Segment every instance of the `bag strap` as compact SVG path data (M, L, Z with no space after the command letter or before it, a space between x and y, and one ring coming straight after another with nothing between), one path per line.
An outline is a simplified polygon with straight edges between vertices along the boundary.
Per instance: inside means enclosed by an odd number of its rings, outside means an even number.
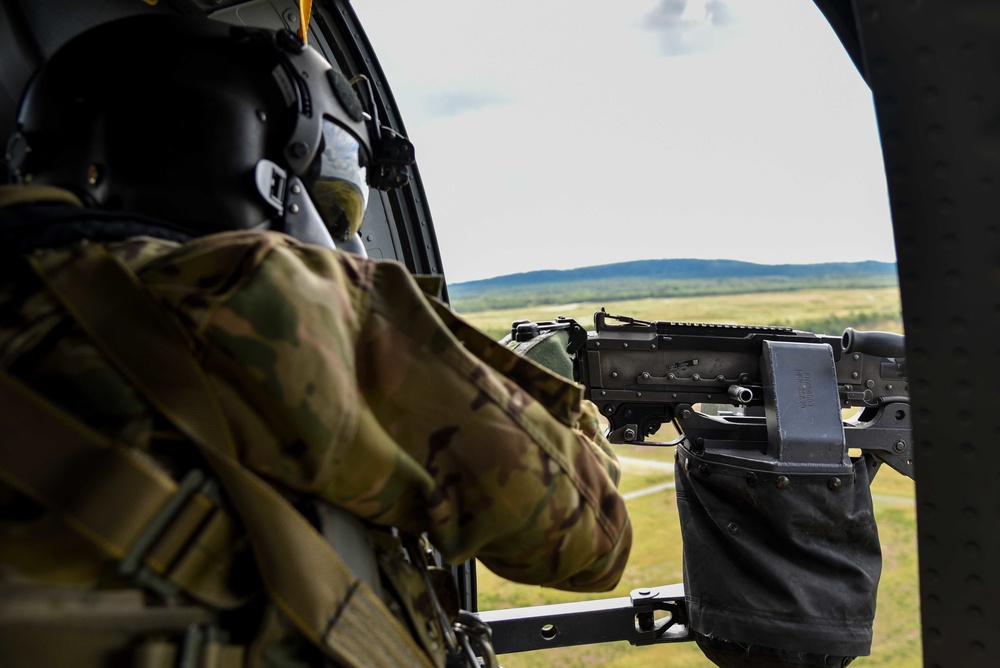
M54 512L107 556L119 560L119 573L168 597L184 591L197 600L219 609L234 608L248 600L248 593L234 590L228 580L231 565L240 554L237 548L238 526L228 512L213 501L212 484L201 471L193 471L179 484L141 453L111 441L6 373L0 372L0 474L0 478Z
M83 245L73 254L43 254L28 256L29 263L92 341L156 408L198 447L218 478L246 528L264 585L272 602L300 632L332 658L346 666L434 666L401 623L367 585L356 577L310 524L282 495L237 461L237 449L219 403L203 370L195 359L184 331L146 291L135 273L97 245ZM379 651L372 652L372 635L379 637Z

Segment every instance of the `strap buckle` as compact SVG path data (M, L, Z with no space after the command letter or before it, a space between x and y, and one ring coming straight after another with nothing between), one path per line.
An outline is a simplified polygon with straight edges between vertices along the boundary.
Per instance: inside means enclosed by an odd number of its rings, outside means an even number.
M192 496L199 492L208 496L215 486L213 481L206 477L201 469L191 469L178 484L178 488L151 520L123 558L119 562L118 573L138 585L169 599L177 598L180 588L156 573L144 563L146 557Z
M461 663L455 664L449 662L449 666L475 668L482 666L486 668L501 668L492 645L492 631L489 626L475 615L465 610L460 610L454 625L454 630L460 646L461 654Z
M449 618L441 602L436 588L431 580L427 561L430 555L428 550L423 549L423 538L404 533L404 543L412 561L422 575L430 599L444 636L446 649L446 664L448 668L499 668L499 663L492 645L492 629L475 615L465 610L458 610L453 621Z

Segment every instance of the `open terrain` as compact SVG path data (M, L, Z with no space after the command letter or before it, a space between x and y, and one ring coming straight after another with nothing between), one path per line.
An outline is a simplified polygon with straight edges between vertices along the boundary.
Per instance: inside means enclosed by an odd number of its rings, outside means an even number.
M629 262L561 270L535 271L449 285L449 292L452 305L461 312L565 304L600 299L611 301L790 291L797 290L897 287L895 264L876 262L835 263L797 265L765 265L725 260L665 259Z
M512 321L523 319L539 321L564 316L574 318L588 329L593 329L593 314L604 306L609 313L624 315L645 320L657 320L787 326L823 334L840 334L846 326L869 330L901 331L899 293L896 287L836 289L821 288L776 292L661 298L649 298L615 301L592 297L585 301L547 305L526 306L470 312L458 310L465 318L497 339L510 331Z

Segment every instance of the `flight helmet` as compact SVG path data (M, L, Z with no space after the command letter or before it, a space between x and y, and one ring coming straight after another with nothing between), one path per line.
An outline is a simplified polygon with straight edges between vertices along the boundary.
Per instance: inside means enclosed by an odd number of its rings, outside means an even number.
M145 14L105 23L70 40L39 69L22 98L16 130L8 145L8 166L12 182L56 185L74 192L89 206L157 217L198 235L233 229L271 229L326 246L355 238L367 206L369 186L385 189L405 184L414 151L407 140L378 124L374 111L368 112L346 77L291 32L234 27L206 19Z

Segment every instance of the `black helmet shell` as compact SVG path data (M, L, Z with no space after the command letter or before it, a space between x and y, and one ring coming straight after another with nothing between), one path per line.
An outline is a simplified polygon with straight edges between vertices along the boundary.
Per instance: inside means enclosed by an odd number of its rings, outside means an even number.
M17 134L11 144L14 179L67 187L92 206L167 219L201 234L227 229L264 228L283 229L284 209L264 199L255 184L255 167L266 159L308 183L311 168L323 150L323 120L340 125L358 139L363 159L371 150L360 104L347 83L316 51L301 44L293 35L231 26L200 18L148 15L116 20L90 30L69 41L41 67L25 93L19 113Z

